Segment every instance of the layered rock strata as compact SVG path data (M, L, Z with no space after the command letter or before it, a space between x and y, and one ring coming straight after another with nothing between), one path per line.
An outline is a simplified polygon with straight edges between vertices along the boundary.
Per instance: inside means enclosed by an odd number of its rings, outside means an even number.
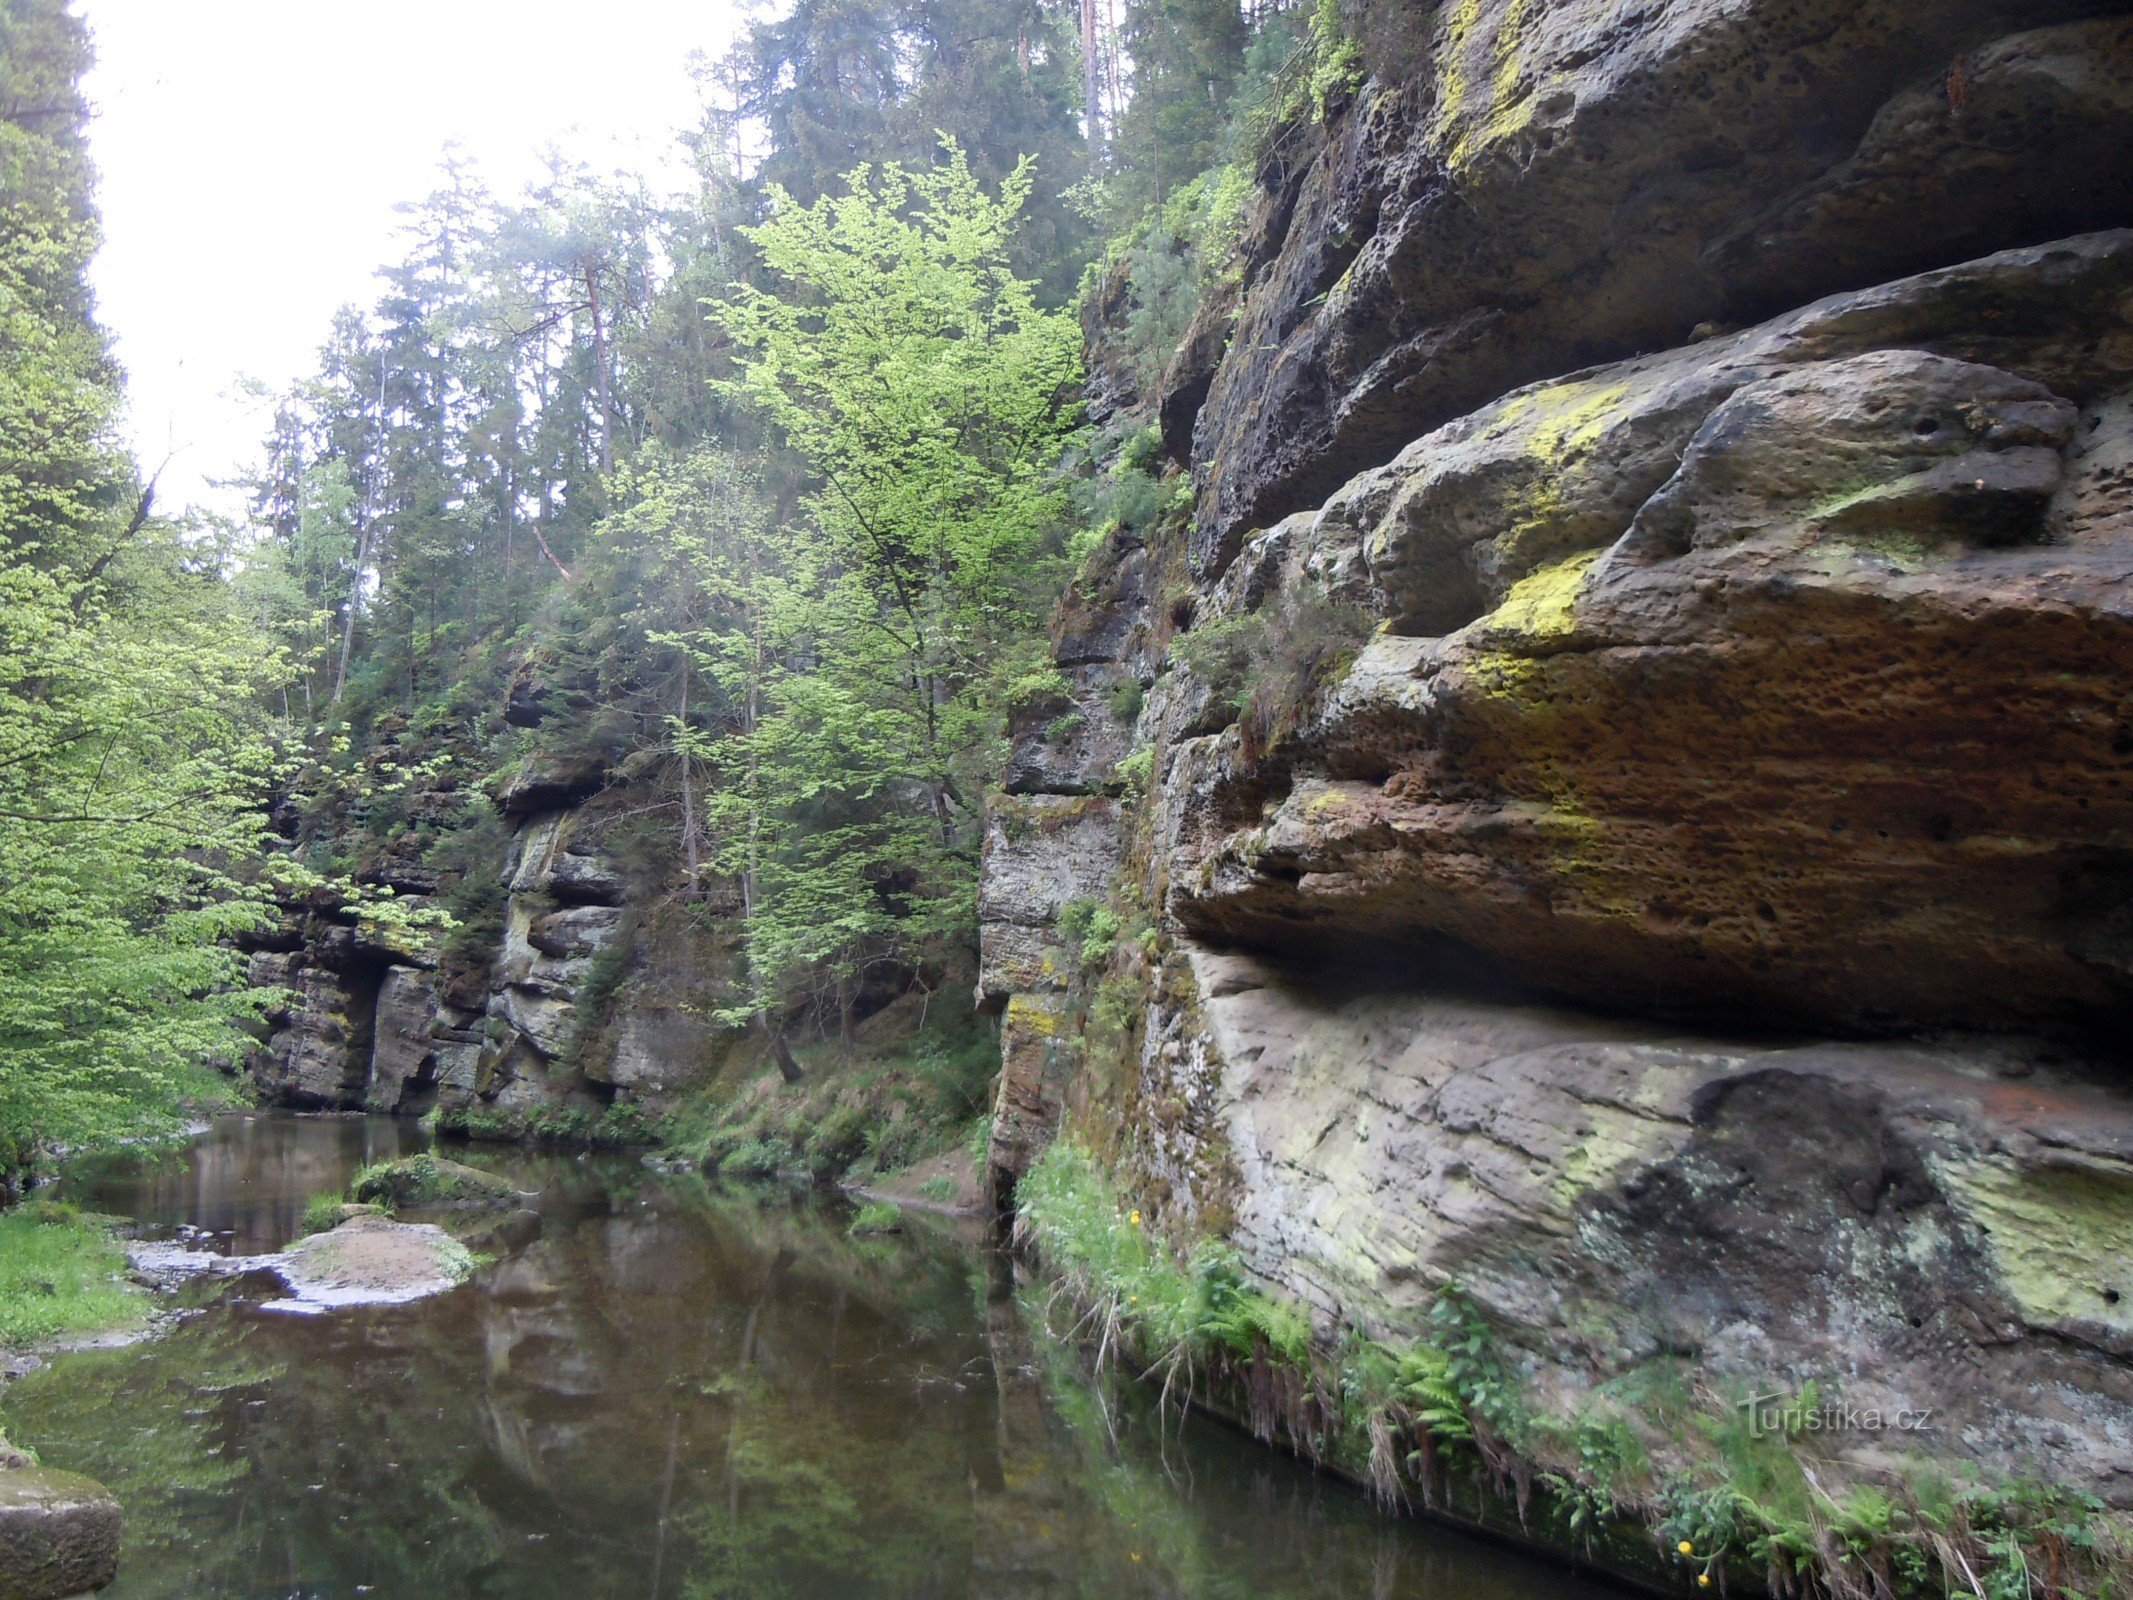
M504 897L500 940L490 960L441 971L432 933L380 933L338 904L298 910L250 963L253 985L288 990L293 1003L269 1019L271 1033L246 1064L247 1074L269 1102L306 1109L358 1109L415 1116L436 1109L454 1124L508 1130L549 1114L594 1118L620 1101L658 1105L716 1065L711 1033L657 973L635 982L647 933L641 908L659 892L625 874L605 844L616 808L597 765L529 759L498 786L498 802L512 830L495 872ZM399 907L415 912L433 903L434 880L397 882Z
M1202 497L1194 554L1210 576L1226 566L1250 529L1306 507L1421 434L1520 384L1595 362L1685 343L1701 325L1751 322L1816 298L2004 248L2124 223L2133 212L2133 29L2120 6L2088 0L1972 0L1928 7L1909 0L1673 0L1537 6L1518 0L1476 0L1433 10L1385 4L1366 15L1363 44L1378 73L1266 198L1246 244L1246 286L1218 366L1179 372L1178 386L1208 385L1203 407L1169 409L1173 433L1187 424Z
M2133 1000L2133 591L2127 479L2133 351L2133 234L2113 233L2005 254L1820 304L1741 334L1520 390L1423 438L1328 502L1253 539L1208 598L1206 617L1273 614L1267 595L1323 591L1382 619L1346 673L1302 707L1273 755L1261 756L1249 727L1176 746L1166 785L1172 909L1199 938L1271 944L1436 932L1482 949L1532 982L1614 1005L1666 1009L1749 1007L1755 1015L1826 1026L2103 1020Z
M1834 1442L1837 1481L1932 1469L2033 1478L2132 1507L2133 1106L2121 1034L2133 1002L2133 331L2133 28L2124 6L1684 1L1540 7L1479 1L1364 15L1365 81L1268 155L1234 290L1210 301L1152 397L1113 381L1106 402L1154 414L1193 476L1193 514L1101 552L1061 615L1062 672L1082 638L1110 638L1146 691L1124 756L1087 695L1017 728L1016 785L987 861L989 996L1045 1017L1045 1053L1008 1062L993 1163L1006 1189L1063 1120L1174 1240L1225 1239L1266 1286L1306 1304L1322 1337L1427 1338L1430 1303L1456 1283L1484 1316L1543 1415L1568 1419L1664 1370L1708 1397L1820 1387L1854 1406L1931 1417L1927 1430ZM1056 908L1096 897L1161 913L1149 952L1115 950L1091 970ZM1115 804L1054 836L1010 820L1094 792ZM1068 759L1079 740L1103 748L1114 782L1091 790ZM1139 996L1131 1031L1084 1025L1124 985Z

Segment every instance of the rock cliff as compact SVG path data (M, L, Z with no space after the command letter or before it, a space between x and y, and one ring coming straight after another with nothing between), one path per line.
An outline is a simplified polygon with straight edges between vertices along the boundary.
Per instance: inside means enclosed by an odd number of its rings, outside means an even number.
M422 916L436 902L437 875L412 861L392 859L367 874L373 885L394 891L396 923L382 926L335 897L294 908L251 960L251 981L295 995L243 1069L267 1102L304 1109L360 1109L414 1116L435 1110L443 1127L479 1134L588 1134L623 1111L613 1131L642 1135L627 1110L655 1113L716 1068L723 1041L691 1013L688 991L702 977L692 939L659 923L669 885L657 871L628 871L612 847L616 818L630 806L626 787L608 786L601 768L536 753L495 787L504 836L496 858L474 869L492 877L502 909L493 945L479 931L455 960ZM643 952L656 944L663 959L647 963Z
M984 997L1005 1015L992 1170L1004 1197L1064 1121L1174 1240L1225 1239L1262 1283L1308 1306L1320 1338L1416 1339L1449 1284L1481 1312L1543 1414L1572 1419L1663 1368L1705 1396L1818 1390L1935 1417L1930 1432L1847 1436L1831 1447L1832 1488L1928 1471L2036 1479L2133 1508L2133 1094L2120 1041L2133 997L2133 219L2133 17L2120 5L1783 0L1464 1L1353 17L1367 74L1263 164L1234 292L1211 299L1144 408L1191 473L1193 509L1140 536L1117 531L1075 585L1054 636L1074 715L1027 718L986 848Z

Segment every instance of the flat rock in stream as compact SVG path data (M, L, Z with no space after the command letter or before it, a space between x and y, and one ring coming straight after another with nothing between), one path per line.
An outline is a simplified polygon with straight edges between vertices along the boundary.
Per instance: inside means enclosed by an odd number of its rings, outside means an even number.
M439 1293L464 1281L474 1269L474 1258L464 1245L434 1225L401 1223L374 1216L358 1216L328 1231L302 1239L275 1256L255 1259L255 1263L276 1273L290 1289L293 1299L268 1303L263 1309L309 1314L344 1306L401 1304Z
M0 1600L61 1600L107 1587L116 1576L121 1532L120 1504L99 1482L74 1474L31 1466L0 1470Z

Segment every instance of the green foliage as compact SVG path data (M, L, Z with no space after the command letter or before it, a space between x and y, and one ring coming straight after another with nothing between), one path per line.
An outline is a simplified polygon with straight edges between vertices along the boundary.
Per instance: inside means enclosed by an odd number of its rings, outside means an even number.
M861 7L806 0L752 26L727 66L740 89L736 113L759 121L770 143L760 178L809 203L828 192L857 160L927 164L942 133L954 138L983 182L998 183L1028 156L1038 172L1024 233L1015 243L1015 267L1023 276L1042 279L1055 302L1072 288L1087 243L1088 225L1065 201L1065 191L1084 175L1086 155L1076 117L1081 91L1079 52L1071 10L1020 6L1009 0L883 0Z
M665 1120L636 1101L617 1100L601 1113L592 1128L591 1141L596 1147L613 1148L655 1146L666 1142L667 1130Z
M1267 651L1269 628L1267 617L1255 612L1215 618L1177 639L1171 648L1174 659L1201 680L1215 700L1241 710L1250 696L1252 683Z
M522 1110L502 1110L480 1107L457 1107L437 1113L434 1127L440 1135L462 1137L476 1141L594 1147L604 1114L598 1115L583 1105L563 1103ZM617 1139L616 1143L629 1143L635 1140Z
M1077 899L1063 903L1057 921L1057 928L1084 969L1099 968L1108 962L1121 934L1123 922L1118 911L1103 901Z
M424 1153L373 1164L360 1169L350 1181L347 1194L358 1203L377 1204L392 1208L465 1204L501 1204L514 1202L519 1194L506 1180Z
M757 1139L740 1144L718 1161L716 1171L725 1176L759 1180L777 1176L785 1164L790 1152L789 1146L766 1139Z
M139 1321L147 1311L144 1298L124 1281L125 1257L109 1232L109 1220L80 1216L67 1207L31 1204L0 1214L0 1349Z
M1311 584L1297 584L1279 594L1253 612L1212 619L1182 636L1172 645L1173 657L1205 684L1214 703L1236 709L1248 750L1271 749L1303 716L1315 695L1347 669L1374 626L1369 613L1359 606L1332 599Z
M1250 32L1237 0L1126 0L1120 42L1132 65L1132 95L1119 120L1113 205L1135 208L1162 203L1221 157L1228 132L1230 102L1245 72Z
M1144 798L1153 775L1155 752L1153 745L1145 745L1119 762L1116 771L1122 785L1125 798L1132 804L1137 804Z
M854 1236L900 1232L903 1225L903 1214L896 1205L885 1202L869 1202L856 1209L847 1231Z
M258 1015L265 997L246 993L232 936L262 924L268 895L258 876L266 792L280 760L274 730L260 709L285 681L282 652L263 643L222 579L223 550L210 529L193 538L163 521L110 434L119 401L116 376L90 314L86 270L96 239L78 79L88 59L82 25L54 0L9 0L0 59L0 101L34 111L0 121L0 560L0 1188L11 1187L49 1146L88 1144L175 1126L185 1102L213 1097L220 1085L202 1063L243 1046L237 1025Z
M1354 93L1365 77L1360 46L1344 26L1340 12L1340 0L1318 0L1310 14L1308 37L1310 50L1309 99L1316 114L1323 122L1332 107Z
M1483 1422L1499 1436L1515 1444L1527 1437L1529 1421L1519 1382L1500 1357L1492 1331L1473 1303L1455 1284L1441 1289L1431 1306L1429 1319L1433 1345L1444 1353L1443 1378L1469 1417Z
M315 1194L307 1198L301 1217L301 1232L306 1235L328 1231L340 1224L342 1208L349 1203L347 1194L341 1190L332 1190Z
M424 863L437 871L446 885L443 902L454 923L438 951L439 966L447 975L484 970L493 958L504 931L507 894L497 872L512 831L492 801L483 795L466 796L453 823L427 847Z
M1030 693L1026 650L1064 574L1064 496L1051 471L1073 428L1080 338L1070 315L1043 310L1009 264L1009 243L1032 176L1020 166L989 197L952 144L932 169L859 168L844 191L804 207L773 189L771 218L747 232L776 291L743 283L713 309L742 353L743 392L803 462L813 482L797 524L772 535L742 529L691 554L712 603L699 626L673 635L734 712L705 743L707 861L743 887L747 984L722 1015L734 1024L785 1010L794 994L840 993L868 964L912 960L967 928L974 913L977 802L1003 759L1002 710Z

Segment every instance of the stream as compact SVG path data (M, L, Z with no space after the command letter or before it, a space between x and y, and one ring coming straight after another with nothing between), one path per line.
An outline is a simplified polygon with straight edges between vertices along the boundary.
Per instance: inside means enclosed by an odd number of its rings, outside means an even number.
M189 1283L173 1325L137 1344L60 1355L0 1393L0 1425L58 1466L101 1478L126 1506L125 1557L109 1599L363 1596L580 1600L835 1597L1201 1596L1598 1600L1618 1592L1538 1560L1419 1521L1380 1516L1363 1496L1208 1420L1160 1420L1142 1392L1102 1399L1068 1351L1032 1332L1006 1259L976 1240L914 1220L901 1235L851 1238L848 1206L814 1194L716 1188L617 1158L541 1157L480 1147L451 1152L540 1191L528 1208L471 1240L489 1259L466 1285L419 1303L295 1318L261 1310L282 1291L265 1275ZM305 1197L343 1185L358 1165L420 1148L421 1130L385 1119L252 1114L224 1118L182 1152L109 1159L71 1172L64 1193L82 1206L137 1217L145 1234L231 1255L270 1252L296 1236Z

